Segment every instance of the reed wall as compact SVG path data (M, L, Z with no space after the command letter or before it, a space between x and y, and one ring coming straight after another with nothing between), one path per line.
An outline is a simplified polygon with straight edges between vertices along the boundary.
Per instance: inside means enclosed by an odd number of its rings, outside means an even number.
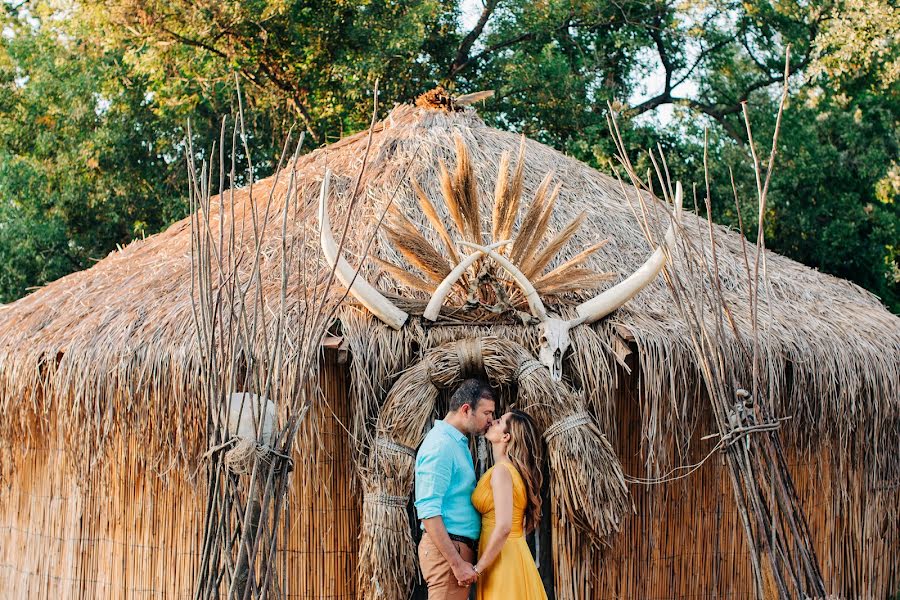
M16 473L0 493L0 598L51 598L55 600L91 598L189 598L198 553L196 528L203 523L203 497L180 480L168 481L142 467L137 459L139 454L133 443L122 444L116 451L120 456L112 471L76 481L69 468L66 451L57 438L27 449L19 459Z
M631 485L637 513L626 518L622 532L613 538L611 547L599 556L593 569L595 576L592 598L599 600L630 598L644 600L718 598L755 600L750 557L739 514L735 506L729 472L719 452L715 453L703 466L683 479L660 485ZM828 592L835 598L888 600L900 594L900 528L896 521L900 498L897 488L879 493L865 487L863 475L848 469L836 477L829 446L803 451L789 445L784 452L802 507L806 515ZM619 428L617 452L627 475L645 476L640 446L641 415L639 399L632 388L617 396L617 409ZM715 439L700 441L701 437L715 430L701 419L688 453L681 462L688 465L701 461L715 445Z
M0 487L0 598L51 598L55 600L107 598L190 598L203 518L204 490L141 465L139 448L128 442L119 444L114 468L76 482L67 467L65 449L56 438L23 449L15 475ZM626 518L622 531L595 561L592 599L753 598L750 563L726 468L716 454L685 479L659 485L631 487L638 514ZM285 545L277 558L283 565L285 598L355 599L355 576L360 497L350 484L352 468L346 425L350 421L346 365L338 365L335 353L328 352L322 379L326 402L310 420L317 433L317 452L295 455L296 468L288 505ZM829 451L802 452L788 447L787 458L809 523L828 590L837 598L891 598L900 592L900 528L893 519L900 501L895 487L875 496L852 470L835 479ZM640 402L632 387L616 398L618 429L616 449L628 475L644 474L640 443ZM715 442L698 440L710 431L701 424L684 463L702 460Z
M139 599L191 599L204 517L205 496L202 471L196 480L202 483L194 488L178 476L150 470L141 464L140 449L127 440L116 445L117 457L103 471L76 482L68 467L66 451L56 436L23 449L11 479L0 486L0 598L18 599L87 600L106 598ZM311 419L317 430L318 451L315 456L295 454L295 470L288 501L285 544L278 556L286 578L281 582L286 598L328 600L354 599L358 525L360 518L358 499L349 486L351 465L345 425L349 419L346 367L336 363L335 353L328 352L325 359L322 381L325 402Z

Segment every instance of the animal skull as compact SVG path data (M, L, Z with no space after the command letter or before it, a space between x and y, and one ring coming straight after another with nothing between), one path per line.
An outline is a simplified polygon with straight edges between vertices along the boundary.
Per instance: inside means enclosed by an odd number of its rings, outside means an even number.
M494 247L507 243L506 241L487 247L467 242L459 243L476 251L465 261L446 278L439 288L443 293L434 295L424 316L430 320L435 320L450 287L476 256L488 256L509 273L525 294L532 314L539 322L540 341L539 356L540 362L547 367L554 381L562 380L562 361L570 345L569 330L583 323L592 324L619 308L632 298L659 274L665 264L667 251L675 246L675 229L681 220L683 193L681 183L677 181L675 198L674 219L667 230L663 242L655 250L644 264L623 281L576 307L577 317L570 320L563 320L549 315L535 288L521 270L503 256L494 251Z
M423 314L424 319L435 321L454 283L471 264L481 256L488 256L510 274L522 290L528 302L531 313L539 322L540 342L539 354L540 362L548 368L554 381L562 380L562 361L570 345L569 329L584 323L593 323L619 308L633 297L660 273L666 261L666 251L673 249L675 242L675 229L681 218L683 195L681 183L676 182L674 221L669 227L662 242L643 265L625 280L576 307L577 317L570 320L563 320L548 314L535 288L524 274L504 256L496 252L496 248L511 243L508 239L486 246L465 242L458 243L476 250L458 264L437 288ZM381 320L397 330L407 322L408 315L369 284L340 255L339 248L333 237L327 211L327 203L331 172L327 169L320 191L319 208L320 238L323 254L337 277L348 289L349 293Z
M569 332L574 323L573 321L563 320L549 315L539 326L540 341L539 356L540 362L548 368L553 381L562 381L562 367L563 359L570 345Z

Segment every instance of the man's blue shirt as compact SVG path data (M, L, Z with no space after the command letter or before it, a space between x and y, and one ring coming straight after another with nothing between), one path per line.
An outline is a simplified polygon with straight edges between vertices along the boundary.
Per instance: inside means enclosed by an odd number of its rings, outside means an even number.
M477 481L466 435L442 420L436 420L432 429L426 436L417 453L415 469L415 505L419 519L423 520L440 515L448 532L455 535L478 539L481 528L481 517L470 500Z

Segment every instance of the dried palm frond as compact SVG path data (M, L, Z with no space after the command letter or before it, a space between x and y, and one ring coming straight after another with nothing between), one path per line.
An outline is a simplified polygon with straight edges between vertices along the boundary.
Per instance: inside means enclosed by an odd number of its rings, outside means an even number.
M559 183L549 192L553 177L553 171L546 174L525 214L519 233L515 237L510 253L511 260L519 265L529 279L540 273L577 232L586 217L584 212L578 215L546 243L544 250L538 250L546 235L561 187ZM454 137L456 145L457 165L452 177L444 164L440 164L441 188L451 217L460 233L469 240L481 238L481 220L474 173L468 151L459 135ZM452 269L441 252L429 243L400 211L392 207L390 223L385 228L386 235L410 263L437 283ZM494 241L511 235L518 211L524 168L524 138L519 149L518 163L511 183L509 179L509 151L501 155L494 193L491 232ZM539 292L551 295L595 287L611 278L612 274L599 274L589 269L577 267L606 242L602 242L587 249L566 263L539 278L535 286ZM417 182L411 181L425 218L435 229L455 262L459 261L452 238L432 203ZM412 288L430 292L437 287L415 275L404 274L398 265L378 261L387 271ZM509 289L508 301L515 305L521 298L515 283L498 273L496 277ZM467 290L465 276L455 284ZM473 268L478 272L480 261Z
M512 179L506 187L503 213L498 215L499 221L497 224L497 234L493 237L495 242L511 238L513 229L518 212L521 199L521 193L523 188L525 137L523 136L520 143L516 167Z
M451 267L447 261L411 223L398 213L392 213L391 224L383 224L382 227L389 240L411 265L419 269L429 277L439 282L450 272Z
M549 195L545 203L545 206L537 223L534 234L523 248L520 263L527 264L533 260L536 253L541 242L547 233L548 227L552 213L559 195L561 184L557 184Z
M543 295L558 295L567 292L598 288L602 283L614 278L614 274L606 273L597 273L591 269L581 268L573 268L561 272L551 277L544 278L534 283L535 289Z
M479 244L483 243L481 228L481 221L480 208L477 195L477 184L466 145L461 136L457 135L453 138L456 146L457 160L454 188L459 206L462 219L466 228L465 235L469 240Z
M571 259L550 271L540 276L534 283L540 282L548 278L553 277L566 271L574 268L580 265L588 259L595 252L606 245L609 240L605 239L589 247Z
M509 184L508 175L510 155L507 150L501 154L494 194L494 203L492 213L492 224L491 235L494 242L504 239L499 237L500 232L506 223L508 218L511 199L509 195Z
M448 231L436 210L433 204L429 199L418 183L413 179L411 183L419 201L419 205L423 213L430 223L435 229L443 242L451 260L455 263L458 263L460 259L452 239Z
M539 186L531 203L528 207L521 226L513 244L510 257L515 264L519 264L523 257L525 248L530 246L530 240L537 235L542 238L545 232L537 230L542 219L548 196L547 191L552 180L553 171L547 173Z
M461 236L465 236L466 228L459 199L456 193L453 180L445 164L442 159L439 163L440 172L439 176L442 193L450 215L458 232Z
M527 253L521 263L521 270L530 278L540 273L553 258L577 232L585 218L586 214L582 212L551 239L542 251L537 251L537 240L535 240L535 251ZM551 204L545 212L544 228L546 229L553 206ZM558 186L554 195L558 195Z
M412 288L426 292L433 293L437 287L436 283L427 281L411 273L404 268L387 261L374 256L369 256L370 260L375 264L390 274L395 279L399 282Z

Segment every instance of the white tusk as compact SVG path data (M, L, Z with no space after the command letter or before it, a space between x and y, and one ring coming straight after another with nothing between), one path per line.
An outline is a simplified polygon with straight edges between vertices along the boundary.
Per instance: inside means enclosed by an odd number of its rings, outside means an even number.
M663 244L655 250L649 259L636 271L630 276L613 287L599 294L592 299L580 304L576 309L579 316L585 323L592 323L615 311L636 295L642 289L659 274L665 264L666 256L664 248L672 249L675 242L675 223L680 223L682 210L683 194L681 183L677 181L676 187L674 214L674 220L667 230Z
M485 100L493 96L494 96L494 90L485 90L464 95L454 98L453 103L458 106L470 105L480 101Z
M537 292L534 287L525 275L512 263L505 257L495 252L491 248L468 242L460 242L459 244L476 249L489 256L510 274L518 284L524 293L528 302L530 308L533 315L543 322L547 319L547 312Z
M453 286L462 275L476 260L486 253L481 250L469 255L457 264L457 266L447 275L434 292L423 314L424 318L432 321L436 320L443 305ZM512 242L512 240L505 240L487 246L484 250L491 250Z
M327 211L327 200L330 184L331 170L327 169L320 189L319 210L318 214L320 229L320 241L323 253L327 262L343 285L348 288L351 295L377 317L391 327L395 329L400 329L408 318L408 314L398 307L367 282L361 275L342 258L338 256L338 249L334 239Z

